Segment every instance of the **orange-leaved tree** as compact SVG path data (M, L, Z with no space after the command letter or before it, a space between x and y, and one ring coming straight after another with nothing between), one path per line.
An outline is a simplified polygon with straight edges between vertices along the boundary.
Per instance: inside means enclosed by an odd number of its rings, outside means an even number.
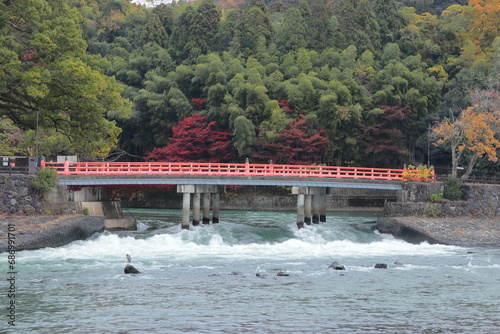
M496 162L498 159L497 152L500 148L500 141L497 139L500 134L500 116L497 111L489 112L477 112L475 107L469 107L460 114L458 118L454 120L446 119L433 128L433 133L436 139L435 146L447 145L451 145L452 165L452 177L457 177L457 171L458 163L464 152L469 152L471 156L469 162L467 169L461 179L465 179L469 177L478 158L485 156L491 161Z
M478 47L479 47L482 53L487 53L491 51L492 46L494 39L500 35L500 1L496 0L470 0L469 5L473 8L472 11L468 12L471 16L471 21L469 27L467 37Z

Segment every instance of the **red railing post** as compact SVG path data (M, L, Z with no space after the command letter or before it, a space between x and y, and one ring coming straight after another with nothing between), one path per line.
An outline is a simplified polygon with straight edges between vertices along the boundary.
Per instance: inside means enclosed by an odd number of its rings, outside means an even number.
M63 176L64 175L69 175L69 162L67 158L66 158L64 162Z
M246 176L250 175L250 167L249 160L250 159L246 158L245 166L245 170L244 175Z

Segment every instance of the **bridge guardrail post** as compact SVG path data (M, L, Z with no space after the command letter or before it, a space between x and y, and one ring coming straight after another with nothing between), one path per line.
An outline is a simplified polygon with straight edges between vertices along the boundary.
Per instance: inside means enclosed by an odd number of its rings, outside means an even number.
M250 159L246 158L245 167L245 171L244 175L246 176L250 175L250 167L249 160Z
M66 158L64 162L64 166L63 175L69 175L69 162L67 158Z

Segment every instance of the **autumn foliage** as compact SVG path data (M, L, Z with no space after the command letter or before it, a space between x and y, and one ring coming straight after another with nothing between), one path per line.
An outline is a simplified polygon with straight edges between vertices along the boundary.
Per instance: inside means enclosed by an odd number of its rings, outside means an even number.
M231 144L231 134L226 132L216 130L216 122L209 122L208 117L195 114L185 118L172 128L173 135L166 146L160 148L156 148L145 157L146 161L159 161L182 162L188 161L193 162L227 162L233 160L235 156L235 152Z
M500 133L500 122L498 112L477 112L474 107L468 107L455 121L445 120L433 129L436 139L435 145L439 146L444 145L450 145L452 157L452 176L457 177L457 171L458 163L463 153L468 152L472 155L466 173L462 178L468 177L477 159L486 156L489 160L494 162L498 161L497 151L500 149L500 141L496 138Z
M271 143L266 143L259 141L257 145L260 146L260 150L252 154L252 158L258 161L267 163L271 159L274 163L285 164L303 164L322 163L323 154L327 149L327 144L328 140L324 133L324 130L315 131L310 135L306 121L302 118L298 118L288 124L287 128L281 133L275 142Z
M392 160L396 157L408 155L408 151L404 146L404 135L402 130L404 122L407 117L407 107L400 104L396 106L379 106L383 112L372 125L364 124L360 124L361 135L360 137L362 141L365 153L371 156L375 154L383 161L388 162ZM376 163L380 164L384 162L377 161Z

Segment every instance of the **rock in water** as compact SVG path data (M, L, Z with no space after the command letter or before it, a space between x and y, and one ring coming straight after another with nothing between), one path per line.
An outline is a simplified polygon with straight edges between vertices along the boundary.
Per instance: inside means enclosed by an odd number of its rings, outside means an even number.
M375 266L375 268L382 269L386 269L388 268L387 264L383 263L377 263Z
M341 265L337 262L336 261L332 263L328 268L336 270L345 270L345 266Z
M138 274L141 272L136 269L136 268L129 264L127 264L124 269L124 273L127 274Z

